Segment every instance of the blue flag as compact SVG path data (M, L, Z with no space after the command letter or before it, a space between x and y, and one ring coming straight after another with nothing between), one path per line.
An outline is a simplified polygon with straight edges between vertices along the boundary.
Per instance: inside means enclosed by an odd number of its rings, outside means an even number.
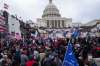
M77 30L72 33L72 37L75 38L79 36L79 31Z
M63 33L63 35L65 38L68 32L67 31Z
M64 59L63 64L62 66L79 66L79 65L76 58L75 57L74 52L73 54L72 44L70 43L69 42L68 47L66 51Z

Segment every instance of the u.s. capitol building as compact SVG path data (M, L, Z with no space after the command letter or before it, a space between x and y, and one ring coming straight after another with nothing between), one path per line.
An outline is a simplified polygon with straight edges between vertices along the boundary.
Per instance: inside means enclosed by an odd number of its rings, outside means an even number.
M49 0L49 3L44 10L42 16L42 18L38 18L37 21L39 27L45 27L47 29L62 29L68 27L72 24L72 19L70 18L61 17L61 13L60 15L58 8L53 4L52 0Z

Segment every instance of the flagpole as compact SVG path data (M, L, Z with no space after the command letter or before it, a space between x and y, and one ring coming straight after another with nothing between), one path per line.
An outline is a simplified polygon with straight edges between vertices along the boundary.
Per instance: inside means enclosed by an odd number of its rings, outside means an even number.
M4 7L5 7L4 3L5 5L5 0L3 0L3 10L6 11Z
M8 7L9 7L7 3L6 4L6 0L3 0L3 10L7 12L8 12Z
M67 48L65 53L64 57L66 57L66 55L68 48L68 44L70 44L71 40L72 36L71 39L70 37L66 47ZM62 66L64 65L64 61L63 60ZM65 58L64 59L65 61Z
M72 45L73 47L72 43L72 39L74 39L72 35L69 39L68 43L66 47L66 50L63 62L62 66L67 66L68 63L68 66L79 66L79 65L76 58L75 57L74 52L73 54L73 49ZM69 60L72 60L76 63L74 63Z

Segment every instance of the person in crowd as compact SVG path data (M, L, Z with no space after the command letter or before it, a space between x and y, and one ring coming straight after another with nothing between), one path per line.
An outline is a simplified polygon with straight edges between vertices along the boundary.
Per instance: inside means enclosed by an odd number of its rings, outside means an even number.
M24 49L20 50L22 51L21 54L21 66L25 66L25 64L28 60L28 57Z
M25 42L22 41L24 40L9 39L9 41L6 39L0 40L0 66L62 66L63 61L65 53L67 49L66 50L66 46L71 39L67 38L66 39L62 39L58 38L59 39L55 39L47 38L49 39L44 39L40 37L39 39L35 38L33 39L34 41L33 43L32 38L28 39L30 38L25 38ZM84 66L86 64L89 52L90 53L91 53L93 57L97 57L98 56L96 52L95 52L97 44L100 44L100 38L94 37L95 38L90 37L90 39L84 38L78 37L80 38L74 39L72 41L73 49L76 59L78 60L79 66ZM48 40L50 41L47 41Z
M33 56L29 56L29 60L27 61L25 66L38 66L38 62L35 60L34 60Z

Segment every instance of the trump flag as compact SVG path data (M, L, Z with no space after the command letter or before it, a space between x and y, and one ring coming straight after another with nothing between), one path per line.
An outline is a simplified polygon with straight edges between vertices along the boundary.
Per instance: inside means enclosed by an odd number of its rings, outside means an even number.
M72 45L73 44L69 43L66 51L64 59L63 64L62 66L79 66L79 65L76 58L75 57L74 53L73 52Z

